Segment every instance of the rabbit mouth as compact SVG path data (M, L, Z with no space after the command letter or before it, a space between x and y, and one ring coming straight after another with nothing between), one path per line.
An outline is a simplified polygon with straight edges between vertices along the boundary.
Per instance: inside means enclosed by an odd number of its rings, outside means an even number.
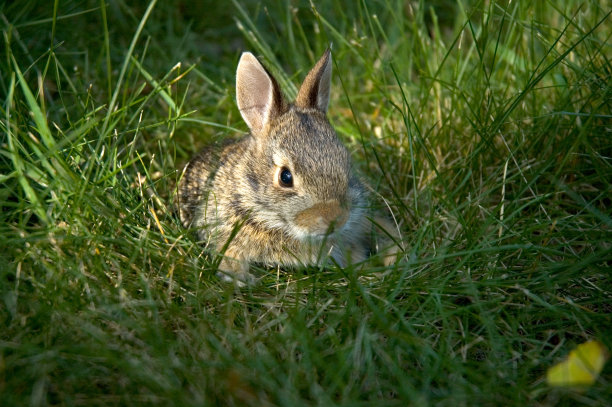
M320 231L305 230L304 228L298 227L294 227L292 232L296 239L304 242L315 243L321 243L330 240L336 240L342 233L340 229Z
M297 227L306 235L312 238L324 238L334 234L344 226L349 218L349 210L341 206L337 200L331 201L321 202L297 213L294 220Z

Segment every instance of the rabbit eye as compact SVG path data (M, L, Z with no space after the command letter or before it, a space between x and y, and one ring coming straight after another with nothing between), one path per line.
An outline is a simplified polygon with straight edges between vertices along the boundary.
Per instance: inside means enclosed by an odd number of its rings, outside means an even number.
M284 167L280 170L278 177L279 184L283 187L288 188L292 187L293 185L293 178L292 174L289 169L288 169Z

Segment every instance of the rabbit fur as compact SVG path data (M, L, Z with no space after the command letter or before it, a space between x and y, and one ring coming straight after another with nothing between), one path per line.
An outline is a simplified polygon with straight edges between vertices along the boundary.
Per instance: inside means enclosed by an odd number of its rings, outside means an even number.
M363 261L370 252L373 223L369 221L367 189L352 171L350 154L340 141L326 116L330 93L332 65L331 53L328 48L306 77L293 104L286 102L275 79L251 53L242 53L236 75L237 104L242 117L250 129L250 134L243 138L209 146L193 158L186 166L178 187L180 219L184 226L195 228L200 239L224 256L218 267L221 277L241 283L253 281L248 269L251 262L272 266L291 266L321 264L331 259L341 266ZM389 225L381 216L374 223Z

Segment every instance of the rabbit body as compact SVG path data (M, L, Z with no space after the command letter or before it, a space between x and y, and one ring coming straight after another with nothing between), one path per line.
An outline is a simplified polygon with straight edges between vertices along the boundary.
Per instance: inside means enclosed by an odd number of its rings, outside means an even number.
M371 224L367 216L367 194L364 186L351 170L350 154L340 141L326 116L331 76L331 55L329 49L308 74L293 104L286 103L275 80L251 53L243 53L237 69L237 103L242 116L252 132L242 139L208 147L187 164L179 186L179 209L183 226L196 228L200 239L215 250L225 254L218 268L228 278L249 281L249 263L288 266L320 264L331 259L341 266L364 260L369 253Z

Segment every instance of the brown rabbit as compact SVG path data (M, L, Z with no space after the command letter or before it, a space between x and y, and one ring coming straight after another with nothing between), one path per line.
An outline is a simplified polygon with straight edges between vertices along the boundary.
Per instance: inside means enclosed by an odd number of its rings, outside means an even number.
M364 260L370 251L372 223L368 219L368 205L366 189L352 171L350 156L325 116L329 100L332 66L331 54L329 48L307 75L293 104L286 103L276 81L251 53L242 53L236 75L237 104L241 114L251 131L249 135L239 140L206 149L193 158L186 167L179 188L179 207L181 220L185 227L194 227L202 240L224 255L219 267L223 277L246 283L253 278L248 272L250 263L287 266L320 264L331 258L340 266Z

